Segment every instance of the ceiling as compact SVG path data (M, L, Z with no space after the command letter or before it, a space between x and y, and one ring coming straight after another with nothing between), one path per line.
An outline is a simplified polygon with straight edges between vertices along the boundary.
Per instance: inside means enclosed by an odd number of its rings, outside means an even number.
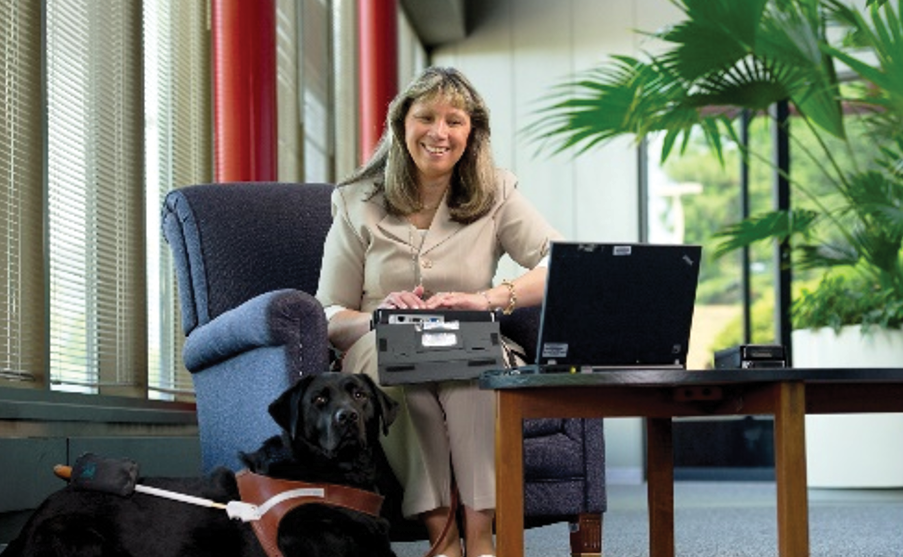
M460 40L466 36L469 30L468 12L473 11L467 9L468 5L473 4L474 0L399 0L411 24L423 43L428 49L443 44Z

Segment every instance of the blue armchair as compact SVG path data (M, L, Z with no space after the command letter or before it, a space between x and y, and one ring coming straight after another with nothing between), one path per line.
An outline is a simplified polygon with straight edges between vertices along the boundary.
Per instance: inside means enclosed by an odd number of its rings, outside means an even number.
M266 411L269 403L303 375L321 372L329 368L329 353L323 309L312 295L317 286L324 239L331 222L330 184L261 183L199 184L169 192L162 208L162 229L173 255L185 341L183 359L195 386L203 466L206 472L218 466L240 469L239 450L251 450L279 430ZM567 520L573 524L571 542L573 555L601 553L601 517L606 508L604 469L604 438L601 420L549 419L525 422L525 521L529 527ZM502 332L525 347L528 355L535 354L538 322L537 308L522 308L502 320Z

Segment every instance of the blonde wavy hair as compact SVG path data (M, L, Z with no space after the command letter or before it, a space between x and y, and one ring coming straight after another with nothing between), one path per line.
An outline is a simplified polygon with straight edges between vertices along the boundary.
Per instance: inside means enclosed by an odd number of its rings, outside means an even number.
M418 101L441 99L466 112L471 119L471 129L465 151L455 167L447 199L452 220L463 223L473 222L488 212L494 204L496 192L494 163L491 156L489 113L487 106L473 86L459 70L453 68L431 67L425 70L397 95L389 105L384 132L372 157L339 185L372 180L376 188L374 195L383 192L387 211L394 215L409 215L421 209L416 178L417 168L405 144L405 119L411 106Z

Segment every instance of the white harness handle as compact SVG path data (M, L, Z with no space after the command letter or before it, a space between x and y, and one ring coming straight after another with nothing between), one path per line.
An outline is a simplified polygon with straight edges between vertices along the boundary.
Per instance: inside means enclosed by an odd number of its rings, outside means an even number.
M210 500L163 489L140 485L135 485L135 490L142 493L172 500L204 507L220 509L226 511L230 519L239 519L245 522L258 521L275 506L287 500L304 497L325 498L325 490L321 488L304 488L286 491L271 497L260 506L240 501L231 501L225 504Z

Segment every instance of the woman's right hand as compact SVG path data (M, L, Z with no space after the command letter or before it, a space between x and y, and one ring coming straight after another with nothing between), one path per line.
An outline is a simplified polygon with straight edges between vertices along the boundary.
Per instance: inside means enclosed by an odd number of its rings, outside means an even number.
M405 291L393 292L387 295L378 307L381 309L422 309L427 306L422 298L424 291L423 285L418 285L411 291Z

